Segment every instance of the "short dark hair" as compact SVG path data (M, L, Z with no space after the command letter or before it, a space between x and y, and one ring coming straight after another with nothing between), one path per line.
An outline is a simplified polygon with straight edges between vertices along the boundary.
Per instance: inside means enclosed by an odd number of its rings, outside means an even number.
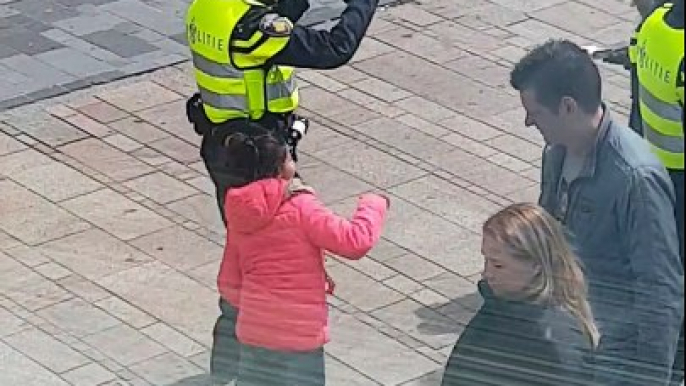
M601 103L602 88L600 74L598 68L586 51L571 41L552 39L536 47L521 59L515 66L510 75L511 86L518 91L533 90L539 103L556 112L563 97L569 97L574 99L584 111L590 114L596 112Z
M288 154L288 148L284 136L279 134L275 131L255 123L249 123L246 129L227 137L224 144L227 150L226 161L227 172L238 182L233 187L243 186L258 180L277 177L280 173Z

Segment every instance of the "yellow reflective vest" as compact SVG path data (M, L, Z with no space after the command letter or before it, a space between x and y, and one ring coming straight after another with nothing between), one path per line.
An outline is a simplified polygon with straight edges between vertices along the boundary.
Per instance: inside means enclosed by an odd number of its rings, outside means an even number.
M644 135L655 153L668 169L684 170L684 138L683 115L684 94L683 89L684 30L671 27L665 21L665 17L673 5L668 3L654 11L639 27L631 43L629 52L631 61L636 68L639 86L638 99Z
M192 56L196 81L201 95L205 112L211 122L220 123L233 119L242 118L260 119L266 112L277 113L290 113L298 107L299 98L294 71L292 67L270 65L268 61L285 47L291 37L287 34L275 36L264 32L257 27L247 40L241 40L236 34L241 19L257 6L269 11L263 4L249 0L194 0L189 8L186 19L186 29Z

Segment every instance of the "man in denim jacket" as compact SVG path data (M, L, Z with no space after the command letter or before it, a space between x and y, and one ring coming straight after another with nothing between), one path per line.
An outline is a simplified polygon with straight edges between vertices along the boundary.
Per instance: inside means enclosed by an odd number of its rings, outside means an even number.
M519 92L526 114L526 126L536 126L546 142L543 159L540 204L566 225L589 279L590 299L602 335L599 349L593 359L597 383L601 385L622 386L660 386L668 384L683 313L683 269L680 262L674 215L674 191L667 172L642 138L628 128L613 121L607 108L601 101L601 80L597 67L585 50L569 41L551 40L531 51L515 67L511 75L511 84Z

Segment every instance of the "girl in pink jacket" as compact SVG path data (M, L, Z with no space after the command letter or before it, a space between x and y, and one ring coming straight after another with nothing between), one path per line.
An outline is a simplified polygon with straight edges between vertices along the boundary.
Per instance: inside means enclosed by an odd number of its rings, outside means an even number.
M326 292L333 289L324 267L325 251L351 259L361 259L378 242L389 203L386 197L368 193L360 197L352 221L340 217L324 207L309 188L294 188L295 164L290 158L285 142L269 131L251 135L235 134L227 140L230 167L244 176L246 184L229 190L226 197L225 212L228 224L227 241L218 279L221 296L238 309L236 332L241 345L238 382L239 386L321 386L325 384L323 345L329 341Z

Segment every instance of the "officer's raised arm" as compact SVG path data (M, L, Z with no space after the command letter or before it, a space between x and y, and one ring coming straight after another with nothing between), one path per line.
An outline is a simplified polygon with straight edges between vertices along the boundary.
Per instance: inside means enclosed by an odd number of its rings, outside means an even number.
M318 30L308 27L294 25L289 41L283 49L271 59L272 64L315 69L330 69L339 67L348 63L352 58L364 37L378 5L378 0L346 0L347 7L341 15L338 23L330 30Z

